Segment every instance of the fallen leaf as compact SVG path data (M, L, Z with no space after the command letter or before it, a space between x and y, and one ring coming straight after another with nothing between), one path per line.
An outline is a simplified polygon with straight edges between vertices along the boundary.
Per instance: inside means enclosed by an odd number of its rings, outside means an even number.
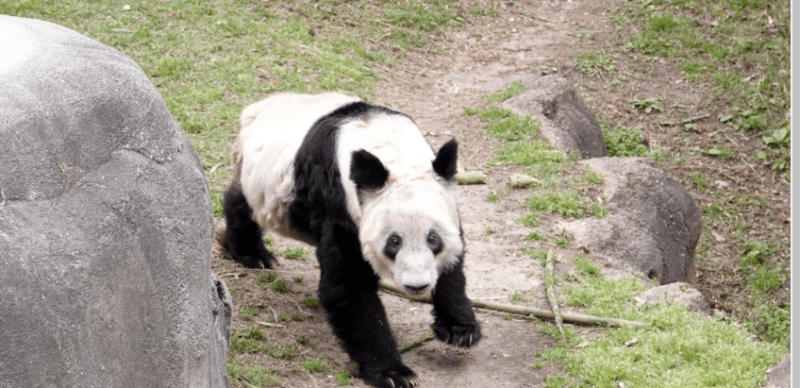
M624 345L629 347L637 343L638 342L638 338L634 337L634 338L624 343Z

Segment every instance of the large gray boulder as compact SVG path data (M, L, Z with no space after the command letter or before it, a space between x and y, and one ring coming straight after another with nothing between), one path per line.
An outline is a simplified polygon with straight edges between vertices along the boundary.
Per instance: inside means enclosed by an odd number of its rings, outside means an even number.
M558 230L564 229L574 235L576 245L596 257L608 260L613 266L651 278L657 278L660 284L683 282L695 284L696 274L694 254L701 230L701 222L698 208L690 195L667 173L656 165L652 159L607 157L580 161L586 168L601 172L605 177L602 189L609 215L603 219L586 219L559 224Z
M199 159L190 142L171 117L162 99L136 64L125 55L66 28L45 22L0 15L0 264L0 387L227 387L226 358L229 341L231 299L225 286L211 274L210 264L213 224L209 194Z
M521 115L527 115L538 118L541 122L540 134L552 144L563 147L566 152L578 151L581 159L587 159L607 156L607 150L600 126L593 114L584 103L581 97L566 79L552 75L541 77L531 77L520 79L526 88L524 92L505 101L501 106Z
M791 354L787 354L780 363L768 371L768 388L790 388L791 384Z

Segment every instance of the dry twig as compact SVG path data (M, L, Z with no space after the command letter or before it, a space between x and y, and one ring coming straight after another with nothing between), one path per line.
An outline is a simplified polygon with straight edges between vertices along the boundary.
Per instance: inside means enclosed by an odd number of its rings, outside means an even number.
M555 256L552 248L547 253L545 270L545 282L548 299L554 315L554 319L561 335L564 342L565 340L565 336L562 325L563 321L554 290L554 278L553 271L554 273Z
M424 342L430 340L434 338L434 333L431 331L429 331L419 338L406 343L399 347L399 352L402 353L415 347L418 346Z
M537 308L486 302L476 299L470 299L474 307L527 316L531 315L539 318L554 319L555 317L552 311ZM629 326L646 329L650 327L646 323L603 317L598 317L576 313L562 312L562 319L567 322L587 324L594 324L620 327L621 326ZM390 291L413 300L422 302L431 303L432 301L430 296L422 298L412 298L403 293L397 286L387 281L381 280L379 286L385 290Z

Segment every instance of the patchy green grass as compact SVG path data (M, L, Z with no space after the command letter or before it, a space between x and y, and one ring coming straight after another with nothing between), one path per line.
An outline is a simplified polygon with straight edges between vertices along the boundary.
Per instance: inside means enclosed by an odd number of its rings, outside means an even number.
M574 191L565 191L561 192L553 192L542 195L531 196L524 204L527 207L534 210L546 212L552 212L560 214L566 217L573 218L580 217L583 213L581 200Z
M608 123L602 123L601 127L607 150L609 156L624 157L650 157L651 155L647 147L643 144L641 130L638 128L629 128L623 125L617 125L613 131L608 127Z
M285 281L281 279L282 280L278 280L271 284L269 288L274 291L281 293L287 293L292 291L291 289Z
M537 134L540 124L529 116L518 116L506 109L490 108L480 113L481 119L488 123L487 133L501 140L507 141L526 140L533 137Z
M525 236L526 240L535 241L541 241L545 240L545 237L536 231L532 231L534 232L530 232L526 237Z
M773 268L769 265L771 257L777 249L774 245L763 243L753 240L747 240L739 254L742 259L740 265L746 276L748 283L752 289L761 294L768 294L780 285L784 281L784 276L780 268Z
M285 360L291 360L300 355L302 351L302 347L294 341L285 345L282 349L274 351L273 356L278 359Z
M726 0L711 2L696 0L662 1L659 7L627 8L614 8L615 19L621 31L619 46L622 51L651 60L655 58L669 58L679 63L686 79L709 91L711 99L705 102L710 106L721 107L728 112L720 115L720 122L744 131L770 134L787 125L784 114L790 105L790 24L789 1L749 0ZM775 173L785 173L790 167L788 163L781 163L784 154L779 154L767 162L778 161L772 168ZM755 152L761 156L771 148L768 144ZM636 25L635 33L629 34L631 25Z
M305 260L310 252L300 247L291 247L293 248L288 248L280 253L280 255L288 259L297 260Z
M266 351L267 348L260 341L268 339L266 332L262 331L258 325L254 325L247 330L234 330L231 337L231 343L228 351L232 354L252 353L262 351Z
M466 109L465 107L462 113L462 116L469 116L478 114L479 112L478 108L472 107L467 107Z
M519 81L513 81L510 85L503 89L499 90L488 96L483 100L487 104L492 104L502 102L523 92L524 90L524 85Z
M271 374L275 372L275 368L259 366L240 366L235 363L228 363L228 374L231 381L234 382L240 380L240 379L246 381L250 387L276 387L280 386L284 383L271 375Z
M759 317L754 331L759 334L767 340L783 344L789 350L790 342L790 331L791 327L790 306L781 307L774 305L767 305L759 309Z
M257 283L260 285L268 284L271 283L277 279L278 277L277 273L272 271L266 271L259 274L257 279Z
M790 124L786 122L786 125L780 128L775 130L769 135L761 137L763 141L767 146L765 150L755 152L754 157L758 160L769 166L774 173L784 172L784 177L788 182L789 174L788 170L791 164L791 131Z
M616 60L608 53L603 49L596 52L584 52L580 53L575 56L573 65L585 73L593 74L612 73L616 70Z
M321 357L310 357L312 358L307 358L303 361L302 366L303 370L310 372L326 372L328 369L327 360Z
M603 184L605 177L601 172L592 170L586 169L582 178L585 182L593 184Z
M302 300L303 304L308 307L314 309L316 309L320 307L318 300L312 297L307 297Z
M245 319L250 320L254 319L259 316L260 312L258 309L253 308L249 308L247 309L243 309L238 312L239 316Z
M341 372L343 373L338 373L335 375L337 379L337 384L340 386L346 386L350 385L353 380L353 377L347 372Z
M540 213L536 212L528 212L522 217L516 220L523 225L529 227L537 227L541 225L540 217Z
M599 268L591 262L585 257L579 253L571 259L572 264L576 266L580 271L582 275L587 276L599 276L600 272Z
M566 305L587 309L586 313L597 316L612 317L648 323L652 329L643 330L630 327L597 329L605 333L584 347L576 349L574 345L539 352L542 359L561 365L565 372L560 386L576 387L581 386L616 388L623 385L627 387L757 387L765 381L766 371L782 358L782 347L774 344L753 342L741 327L718 319L708 319L698 314L687 312L683 306L669 304L656 306L645 305L638 308L633 302L633 296L644 289L639 280L632 278L622 281L608 280L601 277L587 276L580 284L565 285ZM629 345L636 338L635 345ZM578 338L573 343L581 342Z
M632 107L641 111L648 114L654 111L663 112L664 108L661 101L661 98L645 98L641 99L636 97L632 97L629 101Z
M572 241L573 237L572 235L564 231L563 230L561 236L553 241L554 244L559 247L562 248L568 247L570 242Z
M534 177L545 182L554 174L572 166L574 163L574 159L569 157L562 151L553 148L547 141L539 139L533 139L528 141L510 142L499 149L494 156L494 161L520 165L526 168L524 170Z

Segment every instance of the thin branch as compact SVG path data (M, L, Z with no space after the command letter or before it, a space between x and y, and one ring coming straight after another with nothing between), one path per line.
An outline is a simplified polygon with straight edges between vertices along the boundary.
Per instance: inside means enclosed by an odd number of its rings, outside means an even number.
M420 345L425 342L434 338L434 333L431 331L429 331L419 338L406 343L399 347L399 352L402 353L415 347Z
M562 341L566 342L562 324L563 320L554 291L554 273L555 256L552 248L547 253L546 261L545 282L548 299L554 315L554 319L562 337Z
M554 319L555 317L552 311L533 307L528 307L486 302L476 299L470 299L474 307L527 316L531 315L539 318ZM620 327L621 326L629 326L646 329L650 327L646 323L603 317L598 317L576 313L562 312L562 319L567 322L587 324L594 324ZM419 298L412 298L403 293L397 286L387 281L381 280L378 285L384 289L398 294L409 299L422 302L433 303L430 296Z
M552 23L556 23L557 21L541 17L538 16L525 13L520 13L520 15L529 17L530 18L546 22Z

